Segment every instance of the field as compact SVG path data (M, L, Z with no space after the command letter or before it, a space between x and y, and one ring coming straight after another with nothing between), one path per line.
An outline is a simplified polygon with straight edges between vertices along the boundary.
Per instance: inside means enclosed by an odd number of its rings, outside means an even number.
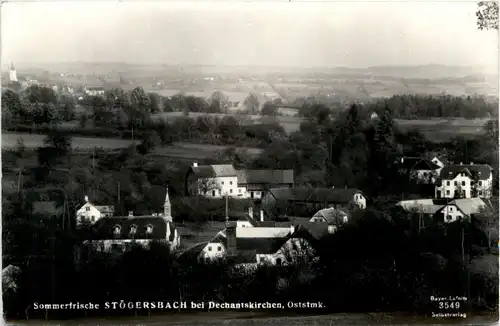
M155 150L154 154L167 157L189 159L203 159L211 157L218 152L227 148L227 146L221 146L205 144L198 144L179 142L172 145L173 146L160 147ZM95 147L107 150L114 150L126 147L132 144L132 140L102 138L82 137L73 137L72 140L73 149L79 151L87 151L91 150ZM37 134L17 133L2 133L2 149L11 149L16 147L18 139L23 139L24 143L27 148L36 148L44 145L44 135ZM241 148L246 151L251 155L259 155L263 150L256 148Z

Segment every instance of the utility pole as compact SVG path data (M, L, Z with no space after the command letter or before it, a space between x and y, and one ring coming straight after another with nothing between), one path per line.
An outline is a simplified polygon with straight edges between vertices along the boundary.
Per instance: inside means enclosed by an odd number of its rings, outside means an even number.
M226 191L225 205L225 209L226 221L229 221L228 210L228 195Z
M120 204L120 183L118 180L117 185L117 191L118 207L116 208L120 209L121 205Z
M17 192L19 195L20 191L20 186L21 182L22 170L20 170L18 176Z

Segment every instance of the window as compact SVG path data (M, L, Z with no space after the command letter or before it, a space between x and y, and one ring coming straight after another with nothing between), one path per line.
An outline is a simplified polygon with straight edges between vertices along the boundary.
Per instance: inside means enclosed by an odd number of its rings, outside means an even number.
M221 246L218 246L217 249L217 251L221 251Z
M452 216L451 215L447 215L446 219L449 221L451 221L452 220Z
M453 211L453 207L449 207L449 211L452 212Z
M94 222L95 220L95 216L91 216L91 222Z
M233 189L230 189L230 193L233 193Z
M224 181L222 181L221 184L224 185Z
M276 263L278 266L282 264L282 259L281 258L277 258L276 261Z
M446 184L448 186L450 186L450 181L447 181Z
M479 186L482 186L482 181L479 181Z
M212 196L215 196L215 190L212 191Z
M208 251L212 251L212 246L209 246L208 249Z
M129 234L131 235L129 236L135 236L136 232L137 234L137 228L139 228L135 225L132 225L130 228Z
M458 182L456 181L454 181L454 186L458 186Z
M480 191L478 191L478 195L481 196L483 195L483 193L480 189Z
M234 182L230 181L230 185L234 184L232 183Z
M146 226L146 232L148 235L152 234L153 230L153 226L150 224Z
M86 210L87 212L90 211L90 207L86 207Z
M465 186L466 184L466 182L464 181L462 181L462 186Z
M446 190L446 194L449 195L450 194L450 190Z

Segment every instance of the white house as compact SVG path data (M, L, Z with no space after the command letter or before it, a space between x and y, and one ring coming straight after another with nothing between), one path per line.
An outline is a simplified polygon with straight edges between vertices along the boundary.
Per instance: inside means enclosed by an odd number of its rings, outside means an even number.
M464 218L470 218L472 215L484 212L490 208L481 198L475 197L476 198L471 198L455 199L451 201L446 205L438 212L439 216L439 220L443 221L446 223L451 223Z
M105 93L104 87L100 86L85 86L84 89L84 93L89 96L103 96Z
M186 190L189 195L193 196L198 194L207 197L220 198L227 195L233 197L246 196L246 189L238 187L237 173L232 165L199 165L195 162L188 172L186 178Z
M418 157L402 157L397 161L398 167L398 171L403 174L406 174L409 178L418 182L419 183L435 183L439 176L442 166L429 159ZM438 160L440 162L436 157L434 160Z
M83 223L88 223L92 224L96 222L103 217L112 217L114 214L114 205L95 205L89 201L88 196L85 196L85 201L83 205L78 209L76 213L77 219L77 227Z
M141 216L134 216L131 211L128 216L116 217L103 217L92 226L91 238L85 241L84 244L91 244L99 251L115 251L122 252L130 246L135 244L147 247L154 241L167 244L173 249L177 248L180 244L180 236L178 231L173 223L173 219L171 215L171 205L167 188L164 206L164 210L162 214L156 214Z
M348 222L349 218L348 214L341 210L336 208L330 207L332 208L321 209L311 218L310 222L319 223L326 223L328 226L328 233L335 233L340 226Z
M471 198L476 197L491 198L493 185L493 175L491 166L483 164L475 164L472 162L469 164L451 165L443 167L441 170L439 179L436 183L435 190L435 198Z
M16 69L14 65L14 63L12 63L10 69L9 74L9 78L10 82L18 82Z

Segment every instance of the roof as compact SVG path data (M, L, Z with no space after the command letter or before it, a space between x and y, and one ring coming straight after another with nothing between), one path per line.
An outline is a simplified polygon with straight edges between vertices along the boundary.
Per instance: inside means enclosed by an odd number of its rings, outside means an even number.
M103 91L104 89L104 87L102 86L86 86L85 89L89 91L95 90L96 91Z
M238 180L238 184L294 184L294 170L238 170L237 173Z
M484 164L466 164L462 165L449 165L443 167L440 174L440 178L446 180L453 179L460 173L464 172L469 174L472 178L480 180L484 180L488 179L491 175L493 169L490 165Z
M326 208L318 211L313 217L323 217L328 224L342 224L344 220L344 217L348 217L347 213L341 210L334 208Z
M480 198L476 197L477 198L470 198L456 199L450 202L449 205L454 205L458 207L464 214L468 215L481 213L484 210L489 208L487 204Z
M416 157L403 157L399 160L401 160L404 162L399 161L398 165L406 169L413 170L436 170L441 168L441 167L430 160L426 158Z
M313 242L320 239L325 236L329 234L328 231L328 224L325 223L309 222L297 226L296 230L291 236L291 238L300 238L308 240L309 242Z
M114 213L114 205L109 205L95 206L94 204L94 206L99 212L104 213Z
M289 236L284 237L272 238L236 238L236 247L238 252L243 251L255 251L255 254L273 254L277 252L288 240Z
M254 250L241 250L243 251L238 251L235 255L229 256L227 260L229 264L239 264L256 263L256 251Z
M185 250L182 254L183 257L197 257L203 250L207 245L210 242L202 242L192 246Z
M232 165L201 165L197 166L191 166L190 169L197 177L202 178L228 177L233 177L237 176L237 172Z
M271 188L266 196L271 196L278 200L321 203L325 202L332 203L348 203L352 201L355 194L359 193L364 194L360 190L352 188L307 188L304 187L300 188Z
M170 236L169 241L173 241L174 239L176 229L174 224L166 220L165 218L156 216L135 216L133 217L105 217L98 220L92 227L92 240L130 239L165 239L167 234L167 227L170 228ZM114 235L115 226L119 226L121 231L119 235ZM148 226L152 226L152 233L148 235L146 231ZM136 231L135 235L131 235L130 231L135 225Z
M444 207L444 206L451 201L448 199L418 199L414 200L407 200L398 202L396 205L401 207L407 211L413 211L418 213L429 214L434 214Z

